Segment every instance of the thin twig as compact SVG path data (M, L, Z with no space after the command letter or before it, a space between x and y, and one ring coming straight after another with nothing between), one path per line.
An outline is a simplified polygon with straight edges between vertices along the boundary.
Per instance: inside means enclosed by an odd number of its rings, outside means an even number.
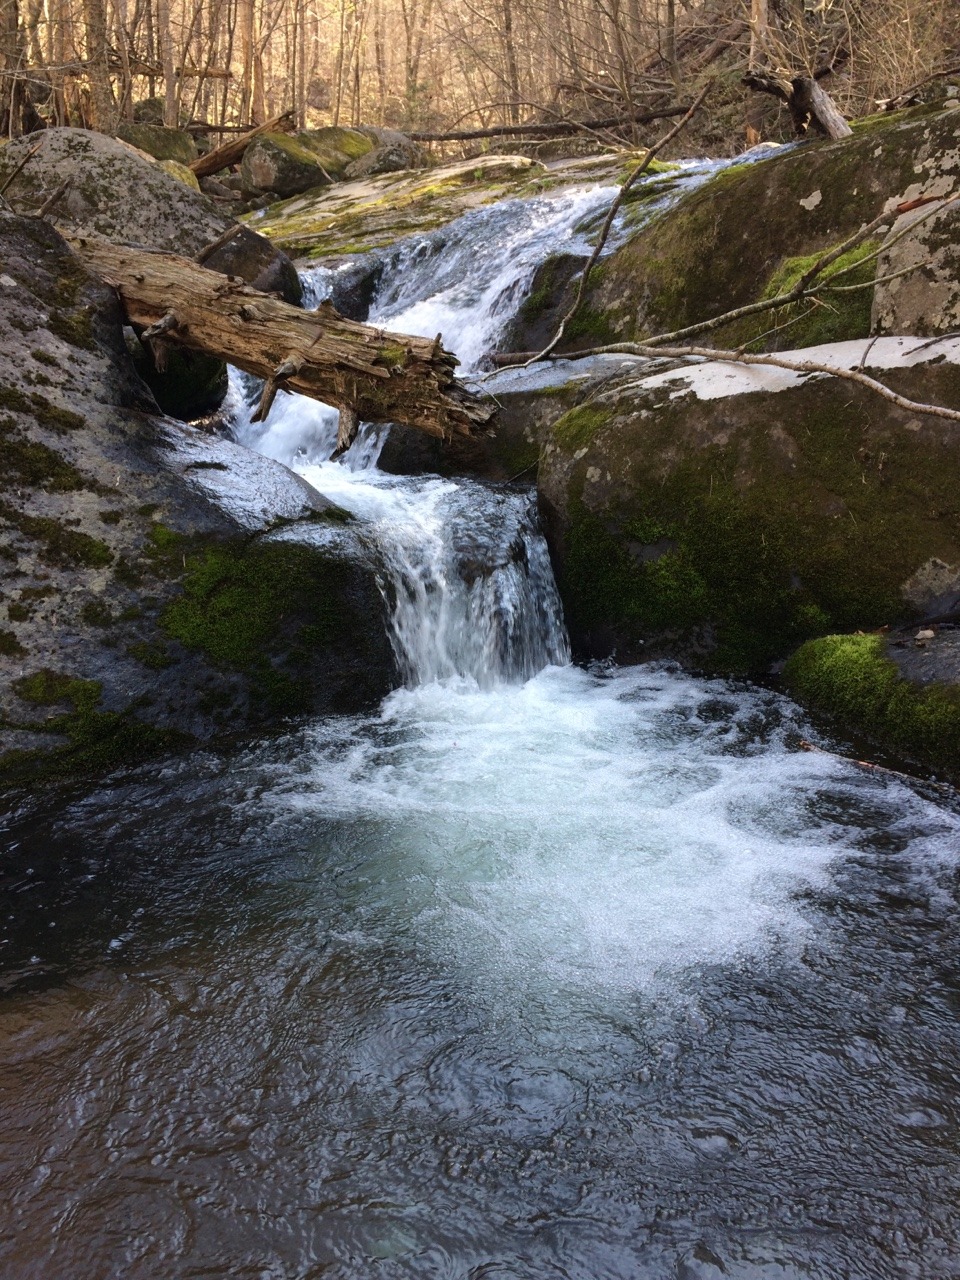
M590 275L602 252L617 214L622 206L626 196L635 183L649 167L656 155L679 134L703 103L712 86L707 84L678 123L647 150L644 158L625 180L609 209L593 252L582 272L574 302L562 320L556 334L544 350L525 363L529 365L550 355L562 340L567 326L578 312L584 298Z
M42 141L34 146L18 164L0 187L0 196L4 195L9 187L22 171L30 160L41 150L43 144Z
M773 353L748 353L704 347L666 347L647 344L621 343L577 353L577 358L600 354L622 353L646 357L664 357L722 363L770 366L793 372L828 375L859 384L906 411L960 422L960 410L911 400L857 369L838 368L820 361L787 358Z

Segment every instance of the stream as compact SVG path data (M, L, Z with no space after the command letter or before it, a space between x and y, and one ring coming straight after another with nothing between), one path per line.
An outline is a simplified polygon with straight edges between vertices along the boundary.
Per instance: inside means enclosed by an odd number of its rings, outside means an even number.
M378 471L383 432L365 428L345 459L331 464L337 413L298 397L280 397L266 425L251 426L240 379L234 385L238 439L287 464L360 519L380 548L402 683L373 714L311 722L267 742L154 763L5 812L0 961L0 1274L13 1280L227 1277L244 1280L849 1280L960 1277L960 811L954 791L853 764L782 695L745 683L697 678L671 666L574 666L531 490ZM469 372L481 367L548 252L583 250L583 229L611 197L595 189L475 210L453 226L399 245L388 257L371 315L387 329L443 335ZM331 271L317 267L305 280L315 301L330 291Z

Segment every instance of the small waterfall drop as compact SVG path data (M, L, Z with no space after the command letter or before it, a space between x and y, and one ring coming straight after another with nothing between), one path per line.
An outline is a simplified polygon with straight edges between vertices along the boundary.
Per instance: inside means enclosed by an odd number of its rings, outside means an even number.
M241 441L293 467L321 492L358 517L379 548L397 658L408 686L465 678L480 689L528 679L546 666L567 664L570 655L549 557L530 490L427 477L393 477L375 467L388 428L366 426L344 459L331 464L338 422L336 410L301 397L281 397L264 427L253 427L242 413L237 428ZM585 229L611 200L614 190L599 187L551 198L510 201L476 210L440 231L401 243L388 256L371 309L371 320L392 331L444 335L445 344L458 353L464 372L476 371L517 309L539 264L553 251L588 253ZM336 272L320 266L303 274L308 305L315 305L331 292Z
M336 445L337 410L299 396L279 396L266 424L252 425L238 383L236 431L241 442L294 468L318 490L361 519L369 536L377 543L385 574L383 588L391 609L392 641L408 686L463 677L482 689L528 679L546 666L568 664L570 657L559 599L530 491L434 477L396 477L379 472L376 463L390 427L365 425L348 453L335 464L328 461ZM443 336L444 345L458 354L463 374L478 372L526 296L537 268L553 253L587 256L595 230L618 188L597 186L528 199L514 199L478 208L434 232L404 240L379 257L382 266L369 320L390 331ZM339 271L353 269L352 262L340 267L317 266L303 273L306 305L315 306L333 292ZM711 174L723 161L685 164L670 193L644 204L647 216ZM617 227L608 248L617 243Z

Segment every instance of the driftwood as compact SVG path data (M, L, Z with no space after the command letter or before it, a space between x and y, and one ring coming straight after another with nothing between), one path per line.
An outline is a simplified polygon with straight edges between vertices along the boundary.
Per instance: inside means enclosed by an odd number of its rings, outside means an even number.
M359 421L403 423L440 438L470 434L492 419L493 403L474 396L453 375L458 360L442 348L441 341L389 333L342 318L328 302L313 311L305 311L180 256L117 245L94 237L71 237L70 244L84 263L116 288L129 321L162 367L168 342L217 357L266 380L257 420L265 418L279 389L293 391L341 408L348 436Z
M251 142L258 136L267 132L290 132L293 127L293 112L287 112L234 138L191 163L189 167L197 178L207 177L223 169L239 163Z
M574 135L582 131L610 129L629 124L644 124L659 119L684 115L690 109L689 104L667 107L655 110L646 109L598 120L564 121L497 126L483 129L445 133L412 133L408 136L415 142L445 142L478 140L486 138L513 136L535 136L544 138Z
M822 74L811 76L796 76L790 79L753 72L748 73L742 80L743 84L754 91L773 95L785 103L789 110L798 136L805 136L812 126L816 131L829 138L838 139L851 136L852 130L829 95L823 88L819 80L833 69L825 68Z

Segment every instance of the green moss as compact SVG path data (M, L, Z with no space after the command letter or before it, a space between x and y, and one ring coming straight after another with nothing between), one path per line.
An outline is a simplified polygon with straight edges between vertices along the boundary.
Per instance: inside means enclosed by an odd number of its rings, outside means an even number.
M139 642L127 647L127 653L147 667L153 670L160 670L170 666L175 660L165 645L157 643L153 644L145 642Z
M876 274L876 259L870 257L880 246L880 241L868 240L840 257L819 279L826 286L820 299L806 301L760 314L723 329L723 341L738 346L757 345L757 339L776 326L785 325L783 331L764 344L768 348L798 348L867 337L870 333L873 288L861 287L849 292L831 292L827 283L829 278L842 271L836 282L841 286L871 286ZM774 272L760 295L761 299L769 299L789 291L822 258L820 252L785 260Z
M31 354L34 360L49 367L56 368L60 368L60 365L56 358L42 349L38 349L32 350Z
M64 309L59 308L51 311L46 327L54 334L73 346L90 351L97 351L97 344L93 333L91 312L85 308Z
M16 726L65 738L65 743L50 750L8 752L0 761L0 779L6 784L47 779L61 781L65 775L102 771L187 745L192 739L178 731L158 729L138 719L131 708L123 712L108 712L97 710L103 693L101 683L43 668L14 682L13 691L25 702L35 706L57 707L67 705L71 708L37 722Z
M7 482L54 492L65 492L91 487L81 472L54 450L39 442L29 440L16 428L13 418L0 419L0 468Z
M101 521L106 524L112 526L118 525L123 520L123 512L118 510L101 510L98 514Z
M17 388L9 385L0 385L0 408L35 417L41 426L45 426L56 432L78 429L86 424L82 416L53 404L37 392L26 395Z
M61 565L77 565L93 568L109 565L113 560L113 555L106 543L70 528L65 523L51 517L34 517L6 506L0 506L0 515L27 537L38 541L44 546L40 557L47 563Z
M189 648L200 650L217 666L246 673L265 702L275 710L293 713L306 701L308 686L303 676L315 651L338 643L357 625L357 619L341 617L336 601L343 597L349 566L322 556L313 548L282 542L252 543L210 546L188 558L182 594L165 609L160 622L167 634Z
M405 367L407 360L407 350L401 344L388 344L381 349L377 357L377 362L390 370L399 370Z
M596 433L612 419L610 409L593 405L585 405L573 409L562 416L553 427L553 433L557 442L571 451L589 445Z
M116 620L109 606L103 600L96 599L87 602L82 608L80 614L81 620L87 625L102 628L113 626Z
M584 303L566 326L562 349L566 349L573 344L592 346L604 345L617 341L618 336L608 316Z
M19 642L13 632L0 629L0 655L8 657L15 657L24 655L26 651Z
M960 777L960 688L938 684L919 686L905 680L886 653L884 640L879 635L830 635L808 642L789 659L783 675L788 688L799 701L829 716L845 729L864 733L884 747L906 755L949 773L954 778Z

